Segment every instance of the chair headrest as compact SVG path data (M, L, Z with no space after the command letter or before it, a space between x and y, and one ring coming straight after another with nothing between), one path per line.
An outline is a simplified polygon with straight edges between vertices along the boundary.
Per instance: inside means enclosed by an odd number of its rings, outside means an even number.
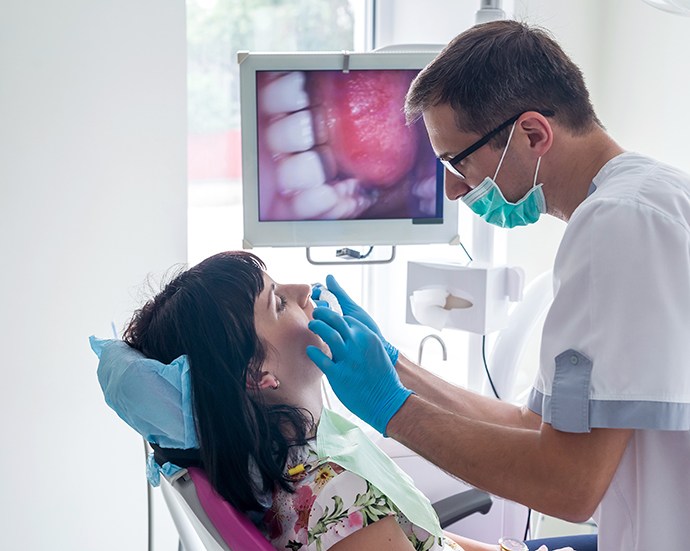
M190 363L184 355L167 364L148 358L121 340L101 339L90 336L91 347L99 358L97 374L106 402L125 422L149 442L164 448L190 449L199 447L191 399Z

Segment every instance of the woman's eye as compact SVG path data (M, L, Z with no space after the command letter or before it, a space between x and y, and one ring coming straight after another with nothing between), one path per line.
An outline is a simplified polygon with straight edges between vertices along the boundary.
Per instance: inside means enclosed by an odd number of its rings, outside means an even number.
M277 295L278 301L277 308L277 312L281 312L285 310L287 304L287 300L285 296L281 295Z

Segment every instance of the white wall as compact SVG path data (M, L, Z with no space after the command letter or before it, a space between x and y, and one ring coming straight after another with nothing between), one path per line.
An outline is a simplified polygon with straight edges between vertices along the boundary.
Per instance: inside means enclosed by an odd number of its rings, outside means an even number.
M0 502L0 548L31 550L145 550L145 491L141 441L105 405L95 376L96 360L86 341L91 333L109 337L111 319L120 328L134 307L147 272L161 272L186 257L186 58L184 2L167 0L4 0L0 20L0 248L3 268L0 272L0 331L4 358L0 367L0 432L2 436Z
M677 16L655 9L641 1L609 0L604 3L605 26L600 41L600 54L604 68L599 99L600 113L608 129L624 148L650 155L690 172L690 149L688 135L690 131L690 61L688 57L690 50L690 17Z

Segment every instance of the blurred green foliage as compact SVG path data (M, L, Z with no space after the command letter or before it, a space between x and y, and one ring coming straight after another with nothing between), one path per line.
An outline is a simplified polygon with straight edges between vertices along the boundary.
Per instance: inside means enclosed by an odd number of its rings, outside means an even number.
M187 0L188 83L188 117L190 133L211 133L239 127L239 71L236 56L238 50L261 51L301 51L353 49L354 20L350 0L216 0Z

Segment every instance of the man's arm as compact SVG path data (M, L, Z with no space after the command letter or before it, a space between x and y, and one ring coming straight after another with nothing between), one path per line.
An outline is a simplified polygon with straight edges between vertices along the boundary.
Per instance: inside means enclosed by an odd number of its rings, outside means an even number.
M411 384L422 395L414 395L401 383L397 372L376 334L354 318L342 317L327 309L317 308L309 327L330 347L332 359L314 345L306 348L307 355L325 373L338 397L349 409L380 432L391 436L450 473L486 491L522 503L545 513L570 520L581 521L589 518L607 490L633 431L624 429L596 429L587 434L559 432L546 424L537 425L540 416L509 405L479 397L458 389L447 395L435 385ZM424 399L425 395L443 404L439 407Z
M632 433L626 429L594 429L589 433L567 433L555 430L549 424L541 424L540 429L520 428L481 421L437 407L419 396L411 395L385 428L387 434L453 475L483 490L526 505L546 514L576 522L581 522L590 518L608 488Z
M400 353L395 367L401 381L405 387L412 390L426 401L444 410L473 419L510 427L530 429L539 429L541 422L541 418L524 407L520 407L472 392L452 384L423 369Z

